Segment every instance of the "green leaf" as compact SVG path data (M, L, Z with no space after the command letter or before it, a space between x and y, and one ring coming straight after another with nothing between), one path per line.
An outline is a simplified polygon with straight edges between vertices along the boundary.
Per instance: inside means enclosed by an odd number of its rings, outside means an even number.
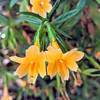
M18 0L10 0L10 5L9 5L11 9L15 4L16 4Z
M56 38L61 47L64 53L65 52L68 50L68 47L63 39L62 39L57 33Z
M20 4L20 12L24 12L28 11L27 7L30 6L28 4L28 0L22 0Z
M79 13L84 7L85 5L86 0L80 0L75 9L65 13L58 17L53 21L53 23L58 24L60 24L68 20Z
M18 17L16 21L18 23L27 22L33 25L33 26L37 26L38 27L42 22L42 18L39 16L35 14L27 12L21 12Z
M15 34L15 30L13 28L5 27L2 32L2 34L5 34L5 38L2 39L2 47L5 48L9 47L10 49L14 49L17 43Z
M85 69L87 70L82 71L83 74L94 77L99 77L100 75L100 74L99 74L95 72L100 72L100 70L91 68L89 69Z
M88 74L98 71L98 69L91 68L93 69L89 68L91 69L87 69L83 71L83 73Z
M8 36L7 40L8 44L8 47L10 47L10 49L14 49L16 45L17 41L16 43L15 34L15 33L12 28L9 28L8 31Z
M17 44L16 38L15 37L15 33L13 29L11 28L9 28L10 36L10 38L14 46Z
M93 64L95 68L100 69L100 65L97 61L96 62L94 58L85 54L85 57Z
M96 0L99 4L100 4L100 0Z
M100 31L100 11L99 13L100 8L97 9L97 5L99 7L96 2L92 0L88 0L88 2L87 2L91 10L90 16L91 16L94 22L97 26L99 29Z
M96 77L100 77L100 74L91 74L88 76Z
M47 19L51 19L51 18L55 12L56 10L59 6L61 0L57 0L54 5L53 8L48 16L49 18Z
M56 33L55 32L49 23L47 22L46 24L48 32L49 40L52 42L53 39L55 39Z
M55 28L56 32L61 34L62 35L67 38L70 38L71 40L71 36L68 34L66 33L68 32L63 31L63 30L56 27Z
M79 12L78 14L74 16L68 20L67 20L63 23L59 25L57 25L58 29L61 29L62 30L66 32L67 33L71 28L75 26L75 24L79 21L81 14ZM59 27L60 27L61 28L59 28Z
M7 25L8 23L8 21L7 17L3 16L5 15L0 14L0 25Z

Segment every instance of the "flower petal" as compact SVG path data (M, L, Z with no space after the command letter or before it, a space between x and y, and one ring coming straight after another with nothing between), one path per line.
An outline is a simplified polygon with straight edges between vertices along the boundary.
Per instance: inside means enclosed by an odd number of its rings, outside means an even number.
M39 15L43 17L44 18L46 18L46 12L45 11L41 11L40 13L39 11Z
M26 59L23 61L24 62L20 64L15 73L21 78L25 76L27 74L28 70L27 69L29 64Z
M16 56L11 56L10 59L11 60L17 63L22 63L24 59L25 58L21 58Z
M62 55L62 51L59 49L54 48L51 46L49 46L48 49L48 51L46 51L47 61L50 62L54 62L58 59L60 59Z
M52 9L52 5L50 4L48 4L46 11L49 13Z
M32 5L36 4L40 2L40 0L30 0L30 4Z
M46 75L46 64L45 63L46 59L45 55L46 56L44 52L41 52L40 54L40 58L38 64L39 62L38 71L38 72L42 78Z
M34 84L36 80L38 75L38 72L37 67L38 69L37 63L30 63L28 71L28 80L29 82Z
M70 70L66 69L66 73L64 79L64 80L68 80L69 78L69 71Z
M63 61L59 62L57 62L56 65L58 72L58 73L61 77L62 81L70 79L69 78L69 71L67 67L66 68L66 63L65 65Z
M67 64L66 65L71 71L75 71L75 73L78 69L78 66L76 62L70 61L69 61L65 63Z
M34 0L30 0L30 4L34 5L32 4L34 4Z
M39 52L39 47L35 45L33 45L29 47L26 51L26 56L27 56L30 55L28 56L32 55L36 54L36 56Z
M38 56L40 52L39 49L39 47L34 45L32 46L30 46L26 51L26 56L29 62L30 61L35 61L37 58L38 60Z
M52 78L57 74L57 70L55 64L53 63L48 63L47 72L48 75Z
M46 75L46 69L45 62L40 62L38 68L39 66L38 71L38 72L42 78Z
M32 6L32 12L38 14L43 17L46 18L47 12L50 12L52 8L52 6L50 2L52 0L30 0L30 2Z
M65 60L69 60L67 59L74 61L78 61L82 59L84 55L84 53L80 51L77 51L77 49L71 49L73 50L66 52L68 53L65 53L63 57Z
M31 10L33 13L38 14L38 10L34 7L32 7Z

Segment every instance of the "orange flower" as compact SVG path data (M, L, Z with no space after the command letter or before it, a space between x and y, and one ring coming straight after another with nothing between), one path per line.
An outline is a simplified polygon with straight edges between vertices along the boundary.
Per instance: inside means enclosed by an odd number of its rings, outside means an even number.
M66 52L68 53L63 54L60 48L55 48L51 46L49 46L48 48L48 52L47 50L46 53L48 64L47 70L48 76L49 74L51 78L57 74L59 74L60 75L62 80L68 80L69 78L69 70L73 71L77 71L78 67L77 63L76 62L82 59L84 55L84 53L80 51L77 51L77 49L71 49L73 50Z
M30 0L31 5L32 3L32 7L31 11L34 13L38 14L43 17L45 18L48 11L49 14L50 10L51 12L52 6L50 3L51 0Z
M45 53L44 52L40 52L39 48L37 47L39 46L34 45L30 47L26 50L26 56L23 58L18 57L14 56L10 57L11 60L16 62L21 64L20 65L17 69L16 72L16 74L21 78L27 74L28 74L28 76L29 82L34 83L35 82L38 75L38 74L42 77L44 77L46 75L45 62Z
M99 51L95 53L95 57L98 59L100 59L100 51Z

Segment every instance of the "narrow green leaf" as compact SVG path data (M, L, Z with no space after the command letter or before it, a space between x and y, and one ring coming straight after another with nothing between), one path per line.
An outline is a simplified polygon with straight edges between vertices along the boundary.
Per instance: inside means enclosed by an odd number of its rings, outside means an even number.
M48 16L48 19L52 19L51 18L55 12L56 10L59 6L61 0L57 0L54 5L53 8Z
M55 26L55 30L58 31L56 32L62 34L64 37L72 39L70 38L72 37L68 34L66 33L68 32L65 32L62 30L56 27Z
M28 4L28 0L22 0L20 3L20 12L27 12L28 11L27 7L30 6Z
M84 8L86 0L80 0L75 9L65 13L58 17L53 21L53 23L58 24L60 24L66 21L67 20L68 20L77 14Z
M18 0L10 0L10 5L9 5L11 9L15 4L16 4Z
M90 74L90 76L95 77L100 77L100 74Z
M27 12L21 12L18 17L16 21L18 23L27 22L34 25L35 26L39 26L42 22L42 21L41 17L35 14Z
M63 51L64 52L65 52L69 49L68 48L63 39L62 39L57 33L56 38L61 47Z
M8 21L7 17L3 16L5 15L0 14L0 25L7 25L8 23Z
M96 73L99 72L100 72L100 70L96 69L91 68L93 69L89 68L91 69L87 69L83 71L82 72L82 73L88 76L95 77L100 77L100 74Z
M85 54L85 57L93 64L95 68L100 69L100 64L97 63L94 58Z
M55 32L49 23L47 22L46 24L48 32L49 40L52 42L53 39L55 39L56 33Z
M10 38L14 46L17 44L16 38L15 37L15 33L13 29L11 27L9 30L10 34Z
M82 71L82 73L89 74L100 70L97 69L89 68L90 69L85 69L87 70Z

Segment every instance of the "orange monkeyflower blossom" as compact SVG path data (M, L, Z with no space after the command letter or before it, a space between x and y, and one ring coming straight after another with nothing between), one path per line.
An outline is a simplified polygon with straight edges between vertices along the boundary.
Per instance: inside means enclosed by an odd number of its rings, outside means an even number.
M30 0L31 6L32 4L31 12L38 14L43 17L45 18L47 13L49 13L51 11L52 7L51 3L49 2L52 0Z
M45 53L44 52L40 52L39 47L35 45L33 45L29 47L26 51L26 56L22 58L15 56L10 57L11 60L16 62L20 64L15 73L21 78L25 76L26 75L28 75L28 78L29 82L34 83L35 83L35 82L37 78L38 74L42 77L44 77L46 75L45 62Z
M13 98L9 95L7 86L4 86L3 95L0 100L13 100Z
M98 59L100 59L100 51L99 51L95 53L95 57Z
M55 76L56 74L60 75L60 76L62 80L62 81L70 79L69 78L69 70L74 71L76 72L78 68L78 66L76 62L82 59L84 55L84 53L80 51L79 51L76 49L71 49L73 50L66 52L68 53L63 53L60 48L56 48L52 46L49 46L48 48L48 52L47 50L46 53L48 64L47 70L48 76L49 74L51 78Z

